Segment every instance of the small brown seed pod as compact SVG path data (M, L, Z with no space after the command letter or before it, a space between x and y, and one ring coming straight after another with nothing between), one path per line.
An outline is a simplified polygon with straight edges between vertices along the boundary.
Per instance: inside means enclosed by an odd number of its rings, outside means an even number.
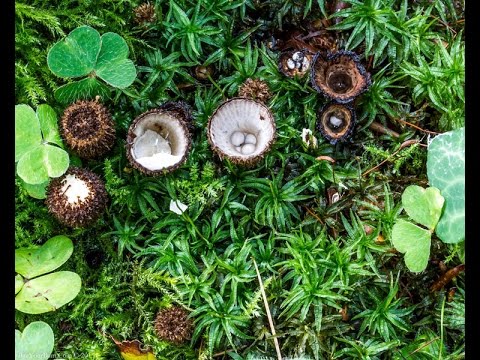
M66 108L60 121L60 132L67 146L80 157L86 159L98 158L104 155L113 147L115 140L115 128L109 110L97 100L81 100L74 103Z

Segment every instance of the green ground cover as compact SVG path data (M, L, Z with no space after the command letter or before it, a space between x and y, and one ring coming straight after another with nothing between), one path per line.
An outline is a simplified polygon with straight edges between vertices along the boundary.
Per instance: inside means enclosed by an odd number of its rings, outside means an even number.
M465 355L464 262L464 171L465 63L464 2L451 0L424 1L390 0L307 1L288 0L161 0L145 3L135 0L15 1L15 153L16 171L15 184L16 358L113 359L275 359L280 356L301 359L463 359ZM300 50L325 57L344 50L353 51L372 79L369 87L347 104L357 119L350 136L335 143L324 137L318 126L320 111L331 102L313 86L310 70L303 76L288 77L280 68L282 54ZM126 156L127 133L135 117L172 101L182 102L191 116L186 127L191 135L190 153L178 168L157 176L137 170ZM214 153L208 137L209 119L222 102L240 95L254 97L272 110L277 136L261 160L248 167ZM52 215L52 201L45 200L47 190L71 167L89 169L105 186L106 206L99 217L70 227ZM90 158L71 146L61 124L65 110L79 99L103 104L110 114L115 135L105 153ZM171 211L172 201L189 206L184 210Z

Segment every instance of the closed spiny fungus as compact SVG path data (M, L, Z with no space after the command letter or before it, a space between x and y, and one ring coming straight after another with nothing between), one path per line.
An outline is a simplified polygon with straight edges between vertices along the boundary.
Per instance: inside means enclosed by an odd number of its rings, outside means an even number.
M306 50L293 50L289 51L285 51L280 54L279 63L278 67L280 72L286 76L291 78L295 77L303 77L309 70L311 66L313 55Z
M319 92L323 94L327 97L340 103L346 103L351 101L366 90L371 84L370 74L366 71L364 67L360 62L359 57L354 53L350 51L338 51L340 52L330 53L324 57L321 53L317 53L314 58L311 70L311 76L312 86Z
M154 22L156 19L156 14L154 5L153 5L149 2L140 5L134 9L135 21L139 24L141 25Z
M266 103L270 99L271 95L268 85L263 81L259 79L253 79L249 78L240 86L239 93L239 97L252 98L250 99L261 101L259 102Z
M113 147L115 140L115 128L109 112L107 108L97 100L81 100L74 103L66 108L60 121L60 128L61 134L67 146L80 157L86 159L97 158L107 153Z
M108 198L104 183L98 175L86 169L75 167L70 167L68 171L62 176L52 180L47 189L46 205L49 211L59 222L70 227L85 227L97 221L102 215L107 206Z
M355 113L352 107L343 104L333 103L329 103L322 108L318 113L317 118L317 127L319 131L331 144L335 144L340 141L341 142L347 140L350 136L353 130L355 123Z
M140 115L132 122L127 135L127 158L133 167L145 174L154 176L164 174L173 171L183 164L186 160L191 146L191 135L189 129L191 116L190 111L187 105L181 102L169 102L157 108L146 112Z
M249 166L254 164L261 160L270 149L274 141L276 128L274 118L270 110L264 104L254 100L245 98L233 98L220 105L210 118L208 125L208 140L213 149L218 155L222 159L226 158L236 164Z
M161 339L179 345L190 339L193 331L193 323L188 317L188 313L182 308L178 306L174 306L160 310L157 314L154 325L157 336Z

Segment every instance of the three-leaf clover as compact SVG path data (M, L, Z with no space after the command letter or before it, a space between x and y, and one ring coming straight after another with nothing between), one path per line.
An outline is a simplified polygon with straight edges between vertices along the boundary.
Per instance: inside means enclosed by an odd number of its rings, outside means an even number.
M51 176L53 178L63 175L69 167L69 156L67 152L62 149L63 145L58 130L56 113L50 106L45 104L38 106L36 113L32 108L25 104L15 105L15 161L17 164L17 173L22 180L28 184L35 185L46 184Z
M431 187L425 189L419 186L412 185L407 187L402 195L402 204L409 217L414 221L422 225L423 227L417 225L409 221L399 219L392 228L392 243L397 250L405 254L405 263L411 272L422 272L427 266L430 254L431 236L441 216L444 203L444 199L437 188Z
M123 89L131 85L136 77L136 70L132 61L128 59L129 51L127 43L120 35L109 31L101 36L96 30L89 26L80 26L72 31L66 38L56 43L49 51L47 57L47 65L55 75L65 78L77 78L87 76L87 78L65 85L56 90L55 96L60 102L67 103L82 97L93 97L97 95L106 96L109 91L105 85L98 81L97 77L116 88Z
M73 243L67 236L59 235L50 239L39 248L35 249L23 248L15 250L15 270L17 274L15 278L15 308L20 311L31 314L38 314L55 310L69 302L75 298L79 292L81 287L81 280L78 274L70 271L61 271L50 273L59 267L69 259L73 252Z
M15 330L15 360L26 359L47 360L49 359L54 347L54 334L50 326L46 323L42 321L35 321L26 326L22 332Z

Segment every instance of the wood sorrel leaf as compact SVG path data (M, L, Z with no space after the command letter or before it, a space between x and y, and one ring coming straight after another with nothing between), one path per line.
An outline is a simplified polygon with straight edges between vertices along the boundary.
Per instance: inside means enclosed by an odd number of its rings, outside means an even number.
M100 34L96 30L89 26L80 26L71 32L65 39L58 42L49 50L47 57L47 62L48 66L53 73L60 77L78 77L87 75L94 69L101 46Z
M58 128L56 124L57 118L54 110L48 105L40 105L37 109L36 113L27 105L22 104L15 107L15 160L17 162L17 173L22 180L28 184L37 185L48 182L50 177L59 177L66 171L69 165L69 157L67 152L59 147L62 143L58 132Z
M75 298L79 292L81 287L81 280L78 274L68 271L61 271L35 278L25 282L23 287L15 298L15 308L20 311L31 314L38 314L55 310L69 302Z
M406 188L402 195L402 204L409 217L416 222L421 224L433 231L441 215L444 203L444 198L440 193L439 189L432 187L425 189L416 185L411 185Z
M51 238L41 246L35 249L26 249L22 248L15 251L15 271L26 278L30 279L35 277L52 271L58 268L62 265L69 259L73 252L73 243L69 238L63 235L59 235Z
M22 332L15 330L15 360L27 359L44 360L49 359L54 347L54 334L51 328L47 323L40 321L30 323Z
M427 266L430 254L431 236L431 232L407 221L399 219L392 228L392 242L395 248L400 252L405 253L405 263L411 272L422 272Z

